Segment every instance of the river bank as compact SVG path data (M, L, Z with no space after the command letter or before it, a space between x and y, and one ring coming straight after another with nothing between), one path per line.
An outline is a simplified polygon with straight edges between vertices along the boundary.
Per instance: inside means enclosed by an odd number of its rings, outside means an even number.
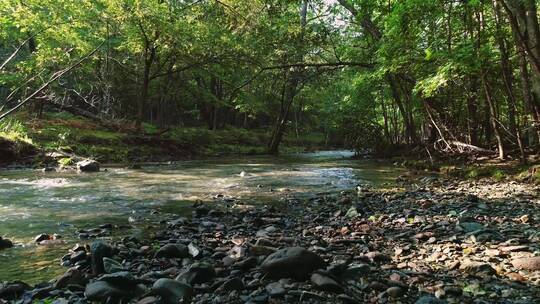
M81 242L60 259L68 271L58 279L32 287L19 283L4 285L0 290L1 298L68 302L130 299L139 303L154 303L160 299L175 303L182 298L187 303L248 303L306 302L311 303L531 303L540 297L539 221L540 217L539 190L527 183L511 182L450 180L437 177L421 177L399 176L397 188L379 189L363 186L299 197L295 192L277 192L279 203L261 206L247 202L234 195L216 195L211 202L194 204L184 216L162 211L155 222L147 223L154 231L148 236L127 236L121 239L109 237L125 228L115 224L94 227L95 240Z
M41 168L60 165L72 165L77 157L90 158L104 164L113 163L133 164L144 162L160 162L186 160L231 155L258 155L265 154L270 135L267 129L249 129L228 127L216 130L209 130L204 127L181 127L161 128L152 124L144 123L141 130L136 130L132 123L118 124L113 127L105 127L85 118L64 112L54 113L45 112L40 120L26 113L21 111L15 118L0 123L0 166L11 168L19 168L32 167ZM339 146L338 142L328 142L322 134L316 133L304 134L300 137L292 133L284 137L281 150L284 154L319 150Z

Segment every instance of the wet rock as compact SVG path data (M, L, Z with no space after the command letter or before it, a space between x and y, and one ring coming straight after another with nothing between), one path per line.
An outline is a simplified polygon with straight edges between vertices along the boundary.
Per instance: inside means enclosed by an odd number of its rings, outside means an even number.
M137 285L138 281L130 272L124 271L120 272L109 274L104 275L99 278L98 281L102 281L111 284L116 287L128 290L131 290Z
M190 303L191 299L193 296L193 289L190 285L171 279L163 278L158 280L153 284L152 288L152 292L157 295L161 297L163 303L170 304L176 304L182 301L185 303Z
M311 276L311 282L315 288L319 290L337 293L341 293L343 290L342 286L338 284L335 280L325 275L318 273L313 273Z
M40 234L36 236L33 241L35 242L33 243L39 243L43 241L52 239L52 237L50 235L46 234Z
M366 264L353 264L355 265L350 265L344 272L342 275L343 280L356 280L361 277L367 276L370 272L370 266Z
M511 262L513 266L519 269L534 271L540 270L540 256L535 256L537 257L528 257L515 259Z
M50 285L45 285L47 286L40 286L35 288L29 292L32 298L32 299L36 300L40 299L44 299L50 296L51 296L55 289L54 287Z
M69 269L61 276L57 279L54 285L55 288L60 289L67 287L69 285L79 285L84 286L86 282L86 280L82 271L77 268L74 267Z
M221 293L226 292L230 292L234 290L239 291L244 290L245 286L243 282L240 278L236 277L228 280L223 283L216 291L216 292Z
M70 255L69 260L71 264L74 264L78 262L86 259L87 257L87 255L85 251L76 251Z
M107 223L99 225L99 228L102 229L109 229L109 230L114 228L113 224L109 223Z
M210 211L210 209L208 207L204 206L199 206L195 209L195 212L198 216L202 216L207 215Z
M21 282L17 281L17 282L8 283L8 284L4 286L0 285L0 299L11 300L16 299L25 291L30 289L30 286L23 282Z
M398 298L404 295L404 293L405 293L403 289L399 287L391 287L387 289L386 292L390 297L394 298Z
M285 288L283 286L280 282L274 282L269 284L265 286L265 288L268 293L271 297L278 297L284 295L286 292Z
M337 301L338 299L339 303L350 304L357 304L362 303L352 297L345 294L341 294L337 296Z
M120 288L116 287L109 283L105 281L97 281L87 285L85 289L84 294L87 299L91 301L98 301L105 302L108 298L112 298L117 299L130 297L130 293L127 291Z
M247 270L257 266L258 262L257 258L253 257L249 257L245 259L237 262L232 266L235 268L243 270Z
M208 263L204 262L196 263L192 264L189 268L182 273L177 276L176 279L177 280L191 285L205 283L211 281L216 275L214 267Z
M1 236L0 238L0 250L9 248L13 247L13 243L8 239L3 239Z
M147 296L137 301L136 304L159 304L160 302L159 298L155 296Z
M271 254L275 252L276 250L275 248L264 246L255 245L250 248L250 253L255 256L263 256Z
M417 304L447 304L447 302L443 300L441 300L433 296L422 296L414 303Z
M122 265L122 264L110 258L104 257L103 260L104 271L109 274L112 273L121 272L126 270Z
M271 277L278 278L285 278L289 277L301 280L305 279L315 270L324 267L326 264L322 258L315 253L301 247L290 247L279 250L268 256L261 265L261 269Z
M274 248L277 247L277 244L274 242L268 239L264 238L258 238L255 244L255 246L259 246L274 247Z
M448 297L460 297L463 293L462 289L458 287L450 286L446 286L443 288L444 294Z
M103 241L99 240L91 243L90 248L91 256L91 260L92 270L94 274L99 274L104 273L105 270L103 264L103 258L110 257L114 255L114 248L105 242Z
M100 164L96 161L88 159L78 162L77 162L76 166L78 171L81 172L99 172L100 170Z
M187 246L180 244L167 244L163 246L155 253L155 258L184 258L189 256L189 251L187 247Z
M378 291L385 291L388 287L387 285L377 281L374 281L370 283L369 282L368 289Z

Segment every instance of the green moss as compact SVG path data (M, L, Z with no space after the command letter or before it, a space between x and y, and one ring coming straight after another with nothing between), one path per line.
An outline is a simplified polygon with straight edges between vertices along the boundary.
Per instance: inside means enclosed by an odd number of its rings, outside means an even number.
M63 158L58 161L59 164L63 166L70 166L75 164L75 161L70 157L66 157L68 158Z
M499 169L494 169L492 172L492 178L498 181L500 181L506 178L506 173Z
M465 175L465 176L470 179L478 178L480 175L480 170L476 168L473 168L468 170L467 171Z
M158 133L159 129L158 127L152 124L148 123L142 123L141 126L144 133L149 134L154 134Z
M538 172L534 172L536 173L532 174L531 178L532 182L534 182L536 184L540 184L540 171Z
M405 160L401 165L409 169L420 170L424 171L425 170L429 170L436 171L440 169L435 166L428 161L422 160Z

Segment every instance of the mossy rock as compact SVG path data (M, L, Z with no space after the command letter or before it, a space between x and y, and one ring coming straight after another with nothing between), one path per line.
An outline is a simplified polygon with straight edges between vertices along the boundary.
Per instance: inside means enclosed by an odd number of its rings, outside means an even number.
M58 160L58 163L62 166L72 166L76 163L75 162L71 157L65 157L67 158L62 158Z

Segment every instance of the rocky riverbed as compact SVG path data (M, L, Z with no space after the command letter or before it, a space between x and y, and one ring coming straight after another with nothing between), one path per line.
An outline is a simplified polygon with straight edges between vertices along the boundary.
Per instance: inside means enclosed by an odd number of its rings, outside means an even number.
M181 217L163 213L162 222L155 223L150 237L107 238L107 231L124 228L104 224L94 239L83 240L58 260L66 267L66 273L57 279L33 286L20 282L5 282L0 285L0 302L86 303L92 301L114 303L416 303L540 303L540 205L538 189L530 185L513 182L465 182L440 180L436 178L402 179L402 188L393 190L378 190L363 186L338 193L319 193L308 199L286 195L281 204L269 206L252 206L232 197L216 196L214 202L194 204L191 217Z

